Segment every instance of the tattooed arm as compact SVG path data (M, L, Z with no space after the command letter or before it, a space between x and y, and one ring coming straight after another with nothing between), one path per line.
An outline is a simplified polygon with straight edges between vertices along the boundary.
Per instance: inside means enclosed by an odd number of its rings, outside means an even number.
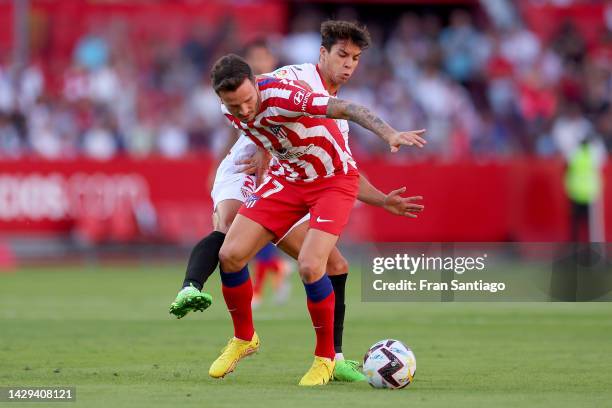
M400 146L403 145L423 147L426 142L421 136L425 133L424 129L415 131L401 132L397 131L369 109L361 105L344 100L335 98L330 98L327 107L326 116L329 118L349 120L373 132L389 144L392 152L398 151Z

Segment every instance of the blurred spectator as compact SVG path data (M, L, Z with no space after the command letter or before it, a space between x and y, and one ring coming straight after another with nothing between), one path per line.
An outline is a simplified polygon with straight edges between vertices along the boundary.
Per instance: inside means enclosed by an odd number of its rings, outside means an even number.
M92 71L101 68L107 64L109 57L109 46L99 33L90 33L80 39L76 46L74 56L75 62L85 69Z
M541 46L540 42L534 33L523 27L517 26L511 28L501 33L501 42L500 51L503 57L511 63L516 71L520 73L532 67L538 57L541 50Z
M602 168L606 159L606 153L605 148L598 134L594 132L589 132L580 140L567 158L567 167L565 175L565 189L571 204L571 231L570 240L574 242L591 242L600 241L602 237L596 238L594 231L594 215L593 207L599 199L603 191ZM601 223L601 219L595 221Z
M121 150L122 145L121 138L113 118L108 111L103 108L98 108L95 112L92 126L85 131L82 138L83 153L87 156L99 160L109 160Z
M13 117L9 114L0 111L0 158L17 158L21 156L25 149L22 139Z
M245 46L245 51L243 52L243 56L250 65L256 75L273 72L278 66L278 58L271 52L270 47L265 39L256 39Z
M490 47L484 36L479 33L472 24L471 16L465 10L455 10L451 16L451 22L449 27L443 30L440 39L440 44L444 54L444 63L446 70L453 79L460 82L465 82L471 80L475 75L477 70L487 58L490 51Z
M580 34L577 29L571 21L564 21L560 27L558 32L552 43L552 47L559 56L565 61L570 61L578 63L582 62L586 52L586 43L584 39Z
M422 31L421 22L417 15L411 13L403 15L400 19L396 28L387 43L385 48L386 56L390 62L393 68L395 76L410 85L415 84L419 73L419 64L423 63L427 57L430 49L433 45L431 39L426 37Z
M307 62L315 63L318 59L321 42L319 31L320 24L322 20L316 12L310 12L306 13L301 13L295 21L291 32L284 38L282 49L287 64L299 64Z
M160 127L157 137L157 146L160 153L163 156L171 158L178 158L185 155L189 149L189 137L183 126L181 126L183 121L181 111L177 110Z
M552 128L552 136L561 154L568 160L570 159L579 146L587 137L592 131L592 127L590 122L584 115L579 105L575 102L566 102L562 108L561 112L555 121Z
M607 147L607 152L612 152L612 108L610 104L602 108L601 112L599 112L596 118L596 131L600 136L604 143Z

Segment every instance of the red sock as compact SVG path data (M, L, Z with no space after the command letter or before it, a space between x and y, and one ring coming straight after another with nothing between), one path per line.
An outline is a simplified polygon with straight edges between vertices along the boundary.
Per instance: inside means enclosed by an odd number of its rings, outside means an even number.
M234 328L234 336L240 339L250 341L254 333L254 328L252 314L251 303L253 295L253 289L250 277L240 285L231 287L222 284L222 291L228 310L232 317Z
M333 360L335 356L334 343L334 313L335 295L332 291L328 296L318 302L314 302L308 298L307 305L316 335L316 339L315 356L329 358Z

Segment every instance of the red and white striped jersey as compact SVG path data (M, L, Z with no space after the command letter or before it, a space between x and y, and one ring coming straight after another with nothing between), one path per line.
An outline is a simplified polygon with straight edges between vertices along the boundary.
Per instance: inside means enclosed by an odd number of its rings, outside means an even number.
M326 118L329 96L321 93L315 93L302 89L290 80L273 78L263 78L256 81L261 97L261 107L254 120L244 124L236 118L222 105L222 110L233 126L240 130L259 146L271 152L281 165L273 170L273 173L293 182L310 182L322 177L330 177L337 174L358 174L347 142L335 120Z
M310 63L304 63L306 64L284 66L270 73L263 75L275 77L279 79L300 80L306 82L311 87L314 92L334 97L337 95L330 95L327 90L325 82L319 70L318 66ZM348 138L349 126L348 121L341 119L335 119L346 140Z

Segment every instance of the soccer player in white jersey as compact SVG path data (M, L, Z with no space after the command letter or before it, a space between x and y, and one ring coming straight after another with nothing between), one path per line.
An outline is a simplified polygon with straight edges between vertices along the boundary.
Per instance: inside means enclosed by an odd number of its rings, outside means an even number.
M227 230L240 206L255 186L255 176L239 172L243 169L237 163L254 163L249 158L255 150L254 145L245 137L241 137L219 167L213 191L216 219L216 231L200 242L193 251L184 284L185 288L174 303L174 314L180 317L192 310L198 310L207 307L210 301L208 295L199 290L217 265L217 254ZM320 59L318 65L306 64L283 67L269 74L277 78L296 80L301 85L321 94L335 95L340 87L349 79L357 66L361 53L369 44L369 35L365 29L355 24L341 21L328 21L321 25L322 42ZM342 353L342 337L345 307L344 302L344 290L349 266L338 250L334 249L330 255L326 269L331 281L335 294L334 333L334 347L337 361L334 372L334 379L349 381L361 380L363 376L358 369L358 362L344 360ZM386 195L374 188L365 178L361 177L359 199L368 203L383 207L394 214L412 216L411 212L419 212L424 207L413 202L420 197L402 198L403 188ZM308 214L277 244L296 259L308 228ZM344 120L337 120L338 126L346 140L348 136L348 123ZM270 169L276 173L283 172L277 164ZM257 156L260 163L265 156L258 152ZM266 52L260 49L258 62ZM206 258L213 258L213 261L201 261ZM254 170L258 166L252 165L249 170Z

